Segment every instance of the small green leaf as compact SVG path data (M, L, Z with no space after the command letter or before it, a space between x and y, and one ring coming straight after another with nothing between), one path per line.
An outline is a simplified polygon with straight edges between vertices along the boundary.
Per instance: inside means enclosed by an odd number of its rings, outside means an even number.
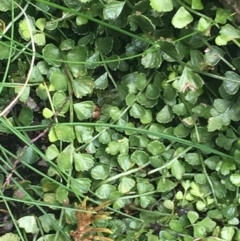
M46 19L44 18L40 18L38 19L37 19L36 23L35 23L39 30L43 31L46 24Z
M144 196L140 196L140 204L142 208L147 208L154 200L154 199L151 195L148 195Z
M141 194L149 192L154 190L154 186L150 183L149 184L148 180L141 180L141 178L137 184L137 189L139 194Z
M88 192L91 186L91 180L88 178L74 178L76 179L71 178L71 183L70 185L74 193L77 195Z
M142 14L140 14L137 12L128 17L131 28L132 31L136 31L138 27L139 28L145 31L154 32L156 30L156 26L155 25L150 18Z
M76 20L76 24L79 25L84 25L84 24L88 23L88 19L85 18L80 16L77 16Z
M72 126L62 125L56 125L54 128L56 134L59 140L67 142L70 142L74 140L75 139L75 135L74 130Z
M103 144L107 144L111 142L111 137L108 131L103 131L105 132L100 133L99 138L98 137L99 142Z
M158 155L162 153L162 151L163 153L165 149L165 145L163 143L156 140L157 141L154 141L150 142L147 146L147 150L153 155Z
M69 61L68 65L70 70L75 78L77 78L81 77L86 74L87 70L86 68L86 64L82 62L85 62L87 58L87 51L86 47L81 46L77 46L70 50L67 54L67 60ZM80 63L75 63L78 62Z
M42 235L39 239L38 237L37 241L53 241L55 239L56 235L57 234L46 234L48 235ZM59 234L58 237L58 241L65 241L66 238L67 237L61 234ZM73 214L72 214L73 216L75 215ZM57 228L54 229L57 230ZM48 5L43 5L46 6Z
M108 3L104 6L103 11L103 16L105 20L108 19L116 19L121 13L125 4L125 2L119 1L112 1Z
M24 229L26 233L30 233L34 234L38 232L39 230L38 226L37 228L37 224L36 217L34 216L25 216L19 219L18 220L19 227Z
M225 218L228 218L226 219L230 220L238 216L238 209L236 205L232 204L233 205L225 206L222 210L222 212Z
M30 87L26 86L28 87L25 87L21 95L20 96L19 100L22 102L27 102L28 99L30 94ZM20 93L22 91L22 87L15 87L15 89L14 89L16 94Z
M200 189L199 185L197 183L193 182L191 182L191 188L190 193L194 196L202 198L204 195L205 194L201 192Z
M196 209L200 211L204 211L206 209L207 205L214 203L214 200L209 198L208 197L206 202L201 200L198 200L196 203Z
M175 136L176 135L178 137L183 138L187 136L191 133L191 129L186 127L184 124L181 123L175 127L173 132Z
M52 31L53 30L57 28L58 27L58 23L60 22L56 21L54 21L50 20L46 22L45 29Z
M58 155L57 159L57 162L58 166L61 171L71 171L72 169L72 160L71 155L67 153L62 152Z
M197 28L200 32L203 32L205 36L209 36L210 34L211 21L208 20L203 17L201 17L198 23Z
M54 106L59 113L63 114L67 112L69 108L70 104L70 101L65 102L68 97L67 97L64 91L56 91L58 92L54 93L53 97L53 101L52 101Z
M216 37L215 40L216 45L221 46L222 46L226 45L228 41L226 36L225 36L220 35Z
M240 76L236 73L232 71L228 71L225 73L225 77L229 79L230 80L226 80L223 82L223 86L227 93L231 95L234 95L239 90L240 82Z
M28 19L24 18L19 24L19 32L23 39L27 41L31 39L31 33L33 36L36 32L35 23L35 19L32 17L28 16Z
M207 181L206 175L201 173L199 173L195 175L194 178L195 182L199 184L205 184Z
M50 142L54 142L58 140L58 136L57 138L54 128L55 127L52 127L49 132L48 137Z
M183 228L180 222L181 221L175 220L171 220L169 223L169 225L170 229L176 232L181 233L183 230Z
M44 85L42 84L40 84L36 91L37 96L41 98L42 100L46 100L48 98L46 89Z
M217 138L216 140L216 144L220 147L225 149L226 150L230 151L232 147L232 144L239 139L236 138L238 137L232 138L228 138L224 135L221 133L220 133Z
M166 128L162 125L157 123L153 123L149 128L149 131L153 133L163 133L165 129ZM154 135L147 134L149 135L147 136L151 139L159 139L159 137L157 137Z
M44 79L38 67L39 66L34 66L31 71L31 73L30 77L29 82L34 83L39 82L43 82L44 80Z
M15 51L15 47L13 46L14 48L11 49L11 45L10 41L2 41L1 39L0 44L0 60L7 59L13 55ZM10 54L11 52L11 56Z
M90 139L91 141L93 137L93 132L94 132L93 128L89 127L79 126L75 126L75 131L77 139L79 143L89 143Z
M115 192L116 191L116 187L113 185L108 184L104 184L102 185L95 191L95 195L100 199L109 199L111 193Z
M213 156L208 158L204 161L205 163L208 167L209 169L214 170L215 170L217 166L220 161L219 157L217 156Z
M157 41L159 42L161 50L165 52L164 53L163 57L169 62L173 62L175 60L181 59L181 56L179 52L176 47L176 44L172 43L174 42L169 42L164 40L164 41L162 40Z
M146 93L146 97L150 99L158 99L158 98L160 95L160 89L158 88L159 87L151 84L148 84L147 86Z
M223 58L224 52L222 49L216 46L211 46L205 54L204 59L205 59L204 63L207 65L213 66L217 65L222 58Z
M236 28L229 24L227 24L223 26L220 31L220 35L226 39L226 41L230 41L235 39L239 39L240 37L240 30L237 30Z
M145 109L143 107L136 103L134 103L131 108L130 111L130 115L134 117L135 118L141 118L145 113Z
M150 108L155 107L153 106L157 105L157 99L151 99L147 97L147 94L149 93L139 93L137 96L137 101L140 105L145 107ZM152 116L152 112L148 114L149 117ZM145 112L148 112L150 110L145 110ZM145 113L146 116L147 113L146 113ZM142 116L141 120L143 118ZM150 117L149 119L151 119Z
M75 169L78 171L82 171L80 172L87 171L91 168L93 167L94 163L94 159L92 155L90 154L88 154L76 153L74 151L73 158L75 166Z
M57 221L54 214L50 213L46 213L48 214L45 214L39 217L40 222L42 227L45 232L49 233L49 231L54 230L56 230L57 226Z
M187 153L185 156L185 161L189 163L190 165L195 166L200 164L200 157L198 153Z
M221 238L224 240L228 240L228 241L232 240L233 236L234 236L235 232L233 227L230 227L224 226L221 231Z
M194 237L197 238L201 238L205 237L206 233L206 231L205 227L204 227L200 225L194 225L193 227L194 233Z
M105 37L101 38L98 38L96 41L97 52L98 51L104 53L102 54L106 54L110 53L111 49L112 51L113 42L113 38L111 37Z
M74 104L74 109L76 113L78 119L81 120L89 119L92 115L93 114L95 105L94 104L92 101L85 101L78 103Z
M192 0L192 9L201 10L203 9L203 5L201 1L202 0Z
M54 114L50 109L45 107L42 112L42 113L44 117L44 118L48 119L52 117Z
M2 0L0 4L0 11L7 12L5 11L12 10L12 8L14 8L18 7L17 4L15 4L13 5L11 0ZM16 3L21 4L21 0L17 0Z
M193 92L194 92L202 87L204 82L203 81L201 77L196 73L192 72L189 68L185 67L181 76L179 80L174 81L173 86L175 88L180 92L184 93L186 90L190 90Z
M159 123L167 123L171 121L174 117L173 113L171 109L168 105L165 105L161 111L157 113L157 114L156 118Z
M215 20L216 22L222 24L226 24L227 20L230 18L231 14L232 14L230 10L228 9L217 8L217 10Z
M153 9L159 12L169 12L173 10L173 5L172 0L150 0L150 4Z
M53 160L54 159L58 156L59 152L58 148L56 147L57 146L52 144L48 146L46 150L46 155L49 161Z
M147 241L159 241L159 240L158 236L154 235L149 232L148 231L147 236L148 237Z
M198 64L202 62L203 62L204 56L205 55L201 54L203 53L197 50L192 50L190 51L191 59L191 64L195 67L193 68L200 69L201 69L201 65Z
M164 206L165 207L170 210L174 210L174 202L170 200L165 200L163 204Z
M151 123L153 118L152 117L152 111L150 110L145 110L145 114L140 118L141 123L143 124L147 124Z
M67 77L63 72L58 69L57 69L51 73L50 78L51 83L54 87L56 90L60 90L65 91L67 90L68 82L69 81Z
M112 108L111 106L110 113L110 117L114 120L118 120L120 117L122 113L118 107L114 106Z
M61 42L60 47L60 49L63 50L69 50L73 48L74 48L75 44L73 40L71 39L65 39Z
M192 16L184 7L180 7L173 17L172 20L172 24L175 28L179 28L180 29L185 27L190 23L193 21L193 17Z
M197 212L193 211L189 211L187 214L187 216L191 224L194 224L199 218L199 216Z
M207 205L207 203L203 202L205 201L199 200L196 202L196 207L197 211L204 211ZM186 195L186 200L187 198L187 197L189 193ZM190 200L192 199L187 199Z
M103 74L95 80L94 84L94 88L97 89L103 90L107 88L108 84L108 75L106 71L104 74Z
M177 200L181 200L185 197L184 196L182 191L178 191L175 196Z
M240 111L237 103L233 103L230 101L223 99L215 99L213 104L215 108L212 108L211 111L211 115L214 117L210 117L208 121L208 130L210 131L214 131L221 128L223 126L228 126L231 120L236 121L238 121L240 118Z
M35 43L39 46L44 46L46 43L46 39L45 34L41 33L38 33L33 36L34 43Z
M142 90L146 87L147 83L146 75L143 73L141 73L137 75L136 81L136 85L139 90Z
M117 142L111 142L108 144L108 148L107 146L106 151L108 154L115 155L119 152L120 146L121 145Z
M18 153L18 154L21 153L20 160L29 164L32 164L38 161L38 159L39 159L37 154L33 148L29 146L26 149L25 148L23 153L19 152Z
M11 233L7 233L5 234L0 237L0 241L20 241L20 237L16 234Z
M134 167L134 162L131 161L133 160L131 160L129 155L124 154L120 154L118 157L118 162L121 168L125 171L126 171L132 167L133 165Z
M240 186L240 174L231 174L230 179L231 182L238 187Z
M87 76L83 76L83 77L75 79L72 81L73 89L74 93L77 98L82 98L83 96L87 96L87 95L92 93L94 87L94 83L91 77Z
M124 177L123 177L120 182L118 188L118 190L122 193L127 193L135 186L135 182L132 178Z
M108 176L110 174L110 170L109 166L105 165L98 165L94 167L91 171L91 176L96 180L105 180Z
M65 205L69 203L68 193L67 189L61 186L59 186L56 190L56 199L61 203L65 204Z
M53 44L48 44L43 48L42 53L43 51L43 57L45 61L49 64L54 66L57 67L61 66L61 55L59 49Z
M153 50L152 48L150 49L149 49L143 53L143 56L141 60L141 64L146 68L159 68L162 62L162 58L158 50Z
M25 126L30 126L31 122L32 124L33 118L33 112L29 107L25 107L25 105L21 110L19 116L18 115L18 120Z
M147 153L143 151L139 150L137 150L133 152L131 156L131 160L139 166L143 165L149 161L149 157Z
M207 232L213 232L215 225L216 227L216 222L212 221L209 217L205 217L204 219L197 223L197 224L202 226L203 227L204 227Z
M163 179L161 178L158 183L157 186L157 191L162 192L166 192L171 190L178 184L176 183L175 183L168 179Z
M94 69L100 65L99 63L96 63L100 61L100 56L99 52L96 52L92 54L86 61L86 67L89 69Z
M181 180L183 175L185 174L185 169L181 162L178 160L176 160L172 163L171 168L171 172L174 177L178 180Z

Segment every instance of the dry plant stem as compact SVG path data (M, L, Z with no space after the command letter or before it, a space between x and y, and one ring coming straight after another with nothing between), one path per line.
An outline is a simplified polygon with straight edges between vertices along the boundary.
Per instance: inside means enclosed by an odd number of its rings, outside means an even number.
M14 2L21 10L23 14L26 19L30 34L31 41L32 45L32 57L30 65L30 68L28 72L26 80L21 90L17 95L10 103L1 113L0 111L0 117L8 114L11 110L17 103L20 97L24 91L29 81L34 64L36 51L34 43L33 35L31 29L31 25L29 21L28 17L25 12L25 11L20 5L15 2Z
M45 129L44 131L39 134L34 138L30 140L31 145L32 144L38 140L46 134L51 127L58 115L64 107L65 105L71 97L73 93L72 91L70 94L65 100L63 104L59 109L54 115L51 121ZM28 146L26 145L25 145L22 150L18 157L14 162L11 173L7 176L2 188L4 190L6 186L7 185L9 184L14 172L15 171L17 166L20 162L20 160L24 152Z
M8 211L4 209L0 209L0 213L10 214L9 213Z
M114 241L110 238L109 238L97 235L94 235L94 233L112 233L110 229L106 228L96 228L92 226L93 222L98 220L102 220L111 219L110 214L112 213L100 211L110 204L109 202L105 202L94 208L92 207L87 207L87 198L85 198L82 203L78 206L78 208L88 212L81 212L81 210L80 210L76 212L77 224L77 230L73 231L69 234L73 237L74 241L91 241L95 240L106 241Z

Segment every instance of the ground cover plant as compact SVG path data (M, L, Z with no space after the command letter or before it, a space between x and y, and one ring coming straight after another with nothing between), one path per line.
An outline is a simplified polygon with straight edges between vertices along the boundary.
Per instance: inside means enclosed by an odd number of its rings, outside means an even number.
M0 152L0 241L34 240L41 241L88 241L93 240L112 241L151 241L180 240L223 241L240 240L239 218L240 154L239 128L240 112L239 88L240 84L240 72L238 10L224 8L222 2L202 0L144 0L140 1L84 0L33 0L0 1Z

